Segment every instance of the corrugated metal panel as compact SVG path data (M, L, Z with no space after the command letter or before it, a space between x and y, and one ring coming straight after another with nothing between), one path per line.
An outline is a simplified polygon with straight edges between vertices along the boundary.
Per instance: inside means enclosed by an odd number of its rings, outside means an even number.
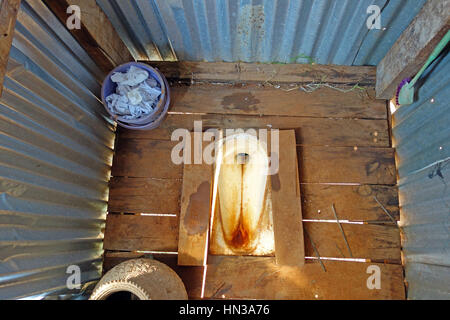
M417 92L418 100L413 105L401 107L394 115L395 125L393 129L394 139L398 157L400 202L401 208L401 223L404 237L403 246L405 261L406 279L409 285L408 298L413 299L450 299L450 138L450 57L447 50L427 71L423 77Z
M22 1L4 84L3 94L0 100L0 299L12 299L33 296L41 297L51 294L79 294L78 290L66 291L67 266L77 265L82 269L81 279L84 284L98 279L101 273L103 228L107 207L109 173L111 168L114 135L113 128L106 120L104 110L98 97L103 74L89 57L41 1Z
M310 63L311 59L320 64L355 65L377 65L422 7L426 0L133 0L129 1L113 0L96 0L110 19L123 41L130 49L135 59L142 60L228 61L302 63ZM377 5L382 9L381 18L382 29L367 29L366 22L370 16L366 9L371 5Z

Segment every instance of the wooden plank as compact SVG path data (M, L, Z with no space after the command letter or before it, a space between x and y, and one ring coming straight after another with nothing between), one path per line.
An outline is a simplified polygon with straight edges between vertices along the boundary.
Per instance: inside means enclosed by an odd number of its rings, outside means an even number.
M374 196L380 201L394 218L398 221L400 217L398 191L397 187L393 186L365 185L335 185L313 184L301 184L303 218L317 220L336 220L330 207L334 203L340 220L361 221L379 221L390 222L390 219L376 202Z
M369 259L379 261L389 261L389 263L400 263L401 259L401 244L399 230L396 226L384 225L361 225L342 223L341 224L353 255L350 255L342 233L337 223L329 223L323 222L319 223L311 222L304 222L304 228L312 239L320 255L324 257L351 258L358 258ZM305 248L307 256L312 257L316 256L311 245L311 241L305 236Z
M217 115L191 114L169 114L164 121L159 129L147 131L138 131L134 130L120 129L120 138L147 139L170 140L172 132L176 129L181 128L185 128L190 131L193 130L194 121L202 121L202 125L203 129L216 128L240 128L244 129L253 128L258 129L260 128L295 129L297 144L306 145L352 146L383 147L389 147L389 140L387 120L344 119L332 118L290 117L272 116Z
M417 73L426 61L433 50L450 28L450 0L429 0L425 4L420 12L406 29L390 50L378 65L377 70L376 92L378 98L391 99L395 94L397 87L401 81L407 77L412 77Z
M315 299L344 300L366 300L405 299L405 290L403 280L403 270L401 265L380 264L334 261L324 261L326 273L317 262L307 263L302 267L277 266L273 258L267 257L209 257L205 286L205 298L252 299L284 299L299 300L306 299L311 300ZM372 264L380 268L381 282L381 289L371 289L367 288L367 282L370 275L367 271ZM196 281L197 287L190 287L190 297L200 296L202 281Z
M169 252L176 252L178 245L178 217L143 216L139 215L129 215L107 214L106 225L104 240L104 250L140 251L151 250Z
M327 65L287 64L269 64L249 63L239 62L235 63L219 62L210 63L206 62L189 62L183 61L171 62L161 61L159 62L150 62L151 65L160 69L167 78L203 81L263 82L300 83L318 83L322 82L338 84L349 84L372 85L375 83L376 71L376 67L344 66Z
M115 153L112 170L112 175L117 176L140 177L155 178L182 179L183 166L174 164L171 158L172 148L178 144L178 142L150 140L119 139Z
M9 56L10 51L13 39L15 26L16 21L18 12L20 7L20 0L4 0L0 2L0 98L3 90L3 83L6 72Z
M205 298L220 299L234 298L239 299L245 298L254 299L383 299L405 299L404 286L402 278L402 267L398 265L333 261L324 261L327 272L323 272L319 264L310 260L301 268L283 267L276 264L274 258L224 257L218 257L210 256L205 285ZM203 284L203 267L181 267L176 265L176 255L152 255L153 258L170 266L180 277L185 285L190 299L200 298ZM106 252L104 258L104 271L106 272L116 265L129 259L147 257L151 256L140 253L124 252ZM367 269L371 265L379 266L381 273L381 290L368 290L366 284L368 276ZM231 272L228 276L220 277L224 272ZM253 263L255 269L249 269ZM242 280L242 285L238 282ZM351 290L347 288L356 288Z
M339 218L343 220L358 221L370 221L389 222L390 220L373 198L375 195L395 219L399 221L399 208L398 189L394 186L364 185L355 185L301 184L302 204L303 219L328 220L334 220L334 216L331 210L331 204L334 203L339 213ZM109 212L144 213L178 213L180 209L180 201L182 181L178 179L158 179L113 177L110 182ZM161 190L167 190L164 197L157 196Z
M271 176L272 194L272 207L275 250L276 261L278 265L295 266L300 266L304 265L305 253L302 218L301 199L298 172L298 165L296 149L295 132L292 130L283 130L279 132L279 169L277 174Z
M300 183L351 183L396 185L396 173L394 157L394 149L388 148L362 148L303 146L297 148L301 180ZM182 166L173 163L171 157L172 148L179 142L153 140L131 139L120 139L116 150L112 172L113 176L143 177L152 178L182 178Z
M129 51L100 7L93 0L43 0L58 18L65 27L66 23L70 15L66 11L70 5L75 5L79 6L81 10L80 29L76 29L68 30L96 63L104 72L110 72L116 65L135 60Z
M308 146L310 147L297 147L298 153L300 173L302 183L347 183L396 185L396 171L394 157L394 149L388 148L375 148L317 147Z
M180 86L171 86L172 111L176 112L222 114L270 115L347 118L386 119L387 115L385 100L376 100L372 95L371 91L356 90L345 93L328 88L324 88L308 93L298 90L293 90L288 92L271 87L260 87L255 85L233 86L202 84L203 85Z
M178 264L185 266L202 266L206 265L207 250L209 231L209 227L211 204L211 196L213 169L211 165L203 163L201 164L185 164L184 166L181 205L178 250ZM194 149L194 133L192 136L192 152ZM202 143L200 139L200 147ZM192 161L195 158L191 157Z
M174 217L158 217L150 216L109 214L107 218L104 247L108 250L153 251L163 251L176 252L178 248L178 219ZM400 259L400 238L398 229L392 226L382 225L360 225L343 223L342 225L353 254L353 258L370 259L380 261L388 260L397 263ZM325 257L346 258L351 258L349 254L341 232L336 223L306 222L303 226L313 240L321 256ZM316 256L308 239L305 240L305 256L312 257Z
M181 180L175 179L162 179L140 178L112 177L109 184L110 189L108 207L108 212L141 213L176 214L180 213ZM164 197L160 197L161 192L164 192Z

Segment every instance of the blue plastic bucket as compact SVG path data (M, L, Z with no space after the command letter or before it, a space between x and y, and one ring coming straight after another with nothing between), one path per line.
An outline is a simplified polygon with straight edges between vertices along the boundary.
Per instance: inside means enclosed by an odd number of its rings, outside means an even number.
M156 128L159 126L167 113L170 103L170 90L166 79L162 73L157 69L153 68L147 64L135 62L130 62L121 65L112 70L105 79L102 86L101 95L102 101L106 110L119 126L129 129L136 130L148 130ZM111 76L116 72L127 72L131 66L134 66L146 70L149 74L149 76L155 79L161 88L161 96L153 112L149 114L133 120L125 119L118 115L112 113L107 106L106 99L108 96L116 91L117 86L118 85L111 80Z

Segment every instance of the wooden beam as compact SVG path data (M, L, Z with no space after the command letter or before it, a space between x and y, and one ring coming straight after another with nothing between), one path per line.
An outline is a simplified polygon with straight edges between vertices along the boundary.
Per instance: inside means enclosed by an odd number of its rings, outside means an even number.
M379 64L377 70L376 96L380 99L391 99L395 94L398 85L405 78L414 76L424 64L435 47L450 28L450 0L429 0Z
M150 62L151 65L158 68L168 79L184 80L226 82L261 82L284 83L322 83L354 85L355 84L371 86L375 83L376 75L376 68L367 66L347 66L296 64L277 64L249 63L239 62L235 63L221 62L193 62L179 61L175 62L161 61L159 62ZM143 61L145 64L149 61Z
M172 132L178 128L185 128L189 130L193 128L194 121L202 121L203 129L216 128L239 128L243 129L252 128L256 129L263 128L277 128L281 130L294 129L296 134L296 140L298 145L324 145L346 147L389 147L388 122L384 120L320 118L298 117L264 116L226 115L182 114L169 114L159 128L153 130L143 131L120 129L119 133L121 138L125 138L159 140L170 140Z
M2 94L4 77L5 77L8 60L14 34L14 30L17 16L20 5L20 0L4 0L0 2L0 97Z
M271 176L272 194L272 206L275 248L276 263L280 265L293 266L300 266L304 265L305 255L301 203L300 189L298 173L298 166L295 133L293 130L281 130L279 133L279 169L277 174Z
M180 86L171 86L171 98L174 102L171 111L190 113L229 114L262 115L296 116L373 119L386 119L386 104L384 100L377 100L370 96L370 90L364 91L358 89L345 93L328 88L323 88L308 94L298 89L287 92L270 86L262 87L255 85L248 85L241 87L222 85L223 86L203 84L204 85ZM283 107L279 108L281 102Z
M183 175L183 181L181 201L181 207L179 229L178 256L178 265L189 266L202 266L206 265L207 252L211 206L211 195L213 171L212 166L205 163L201 157L202 164L194 164L194 157L191 157L192 164L184 164ZM202 146L202 135L200 132L199 137L195 137L196 133L192 133L191 136L192 147L191 151L194 151L194 144L198 143ZM204 146L208 145L205 142Z
M86 51L94 61L104 72L108 72L116 66L134 60L129 50L122 41L105 14L95 1L89 0L43 0L46 4L53 12L63 24L65 27L68 17L67 8L71 5L76 5L80 7L81 11L81 29L68 30Z

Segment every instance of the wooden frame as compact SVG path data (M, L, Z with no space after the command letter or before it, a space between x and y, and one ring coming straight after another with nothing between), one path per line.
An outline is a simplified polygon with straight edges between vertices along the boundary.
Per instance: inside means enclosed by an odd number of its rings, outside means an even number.
M424 64L435 47L450 28L450 0L428 0L422 9L379 64L377 68L377 75L376 94L378 99L390 99L394 97L397 87L403 79L414 76Z
M394 152L390 145L387 102L374 99L374 83L346 93L324 88L308 94L300 90L282 90L294 87L282 77L269 84L262 80L272 68L281 75L287 74L297 88L304 79L303 67L275 65L246 64L246 68L255 71L246 75L249 81L232 80L227 82L223 79L241 79L241 72L235 63L174 63L157 63L164 74L184 74L180 84L175 80L171 88L171 112L159 128L151 131L137 131L119 130L118 143L114 159L104 246L105 250L105 269L121 261L150 253L155 258L171 266L182 278L191 298L282 299L404 299L405 295L401 262L400 232L376 201L374 195L397 221L399 213ZM208 256L207 266L178 266L179 242L179 228L185 172L183 166L173 164L170 159L172 147L178 143L170 140L174 129L182 128L193 131L193 120L203 120L203 130L210 128L270 128L294 131L300 183L303 227L310 237L305 237L305 264L301 267L276 264L276 256L254 257ZM366 283L369 276L366 269L371 265L379 266L383 284L381 290L369 290ZM345 82L346 75L359 74L357 67L351 67L335 76L336 82ZM313 66L318 74L329 73L330 67ZM333 203L343 229L333 222L335 217L331 209ZM213 74L213 70L223 70L217 74L221 81L208 80ZM313 243L325 268L320 265ZM351 248L352 256L347 249L346 239ZM145 215L141 213L153 213L162 215Z
M1 0L0 15L0 96L1 98L3 87L3 83L6 72L7 65L10 51L13 39L15 26L16 21L18 12L20 7L20 0Z
M43 0L58 18L65 27L69 16L66 9L71 5L76 5L80 7L81 11L81 29L68 30L86 51L89 55L106 74L119 64L127 63L126 62L135 61L131 54L100 7L93 0Z

